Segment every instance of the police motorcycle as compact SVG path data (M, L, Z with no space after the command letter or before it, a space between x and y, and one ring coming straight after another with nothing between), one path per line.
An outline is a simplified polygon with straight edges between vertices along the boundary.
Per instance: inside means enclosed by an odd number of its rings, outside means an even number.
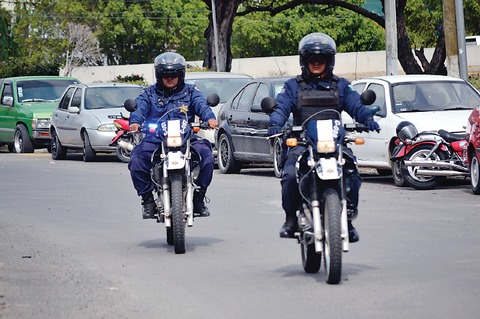
M185 228L193 226L194 217L193 206L193 194L197 186L195 182L199 172L199 166L200 156L190 144L190 138L201 129L208 129L208 123L204 122L189 123L187 115L188 107L182 106L170 110L166 113L155 123L146 123L145 131L154 132L164 137L160 146L152 155L151 178L155 185L157 211L156 218L157 223L165 223L167 243L174 246L175 254L185 254ZM178 119L162 121L169 113L178 109L186 117ZM220 100L218 94L212 94L207 97L207 104L211 107L217 106ZM135 100L127 100L124 107L130 112L134 112L136 108Z
M286 145L290 147L301 145L305 146L305 150L299 157L296 164L298 186L301 197L301 206L297 212L298 224L298 230L295 235L301 247L302 264L306 273L317 273L320 269L323 256L326 273L326 282L330 284L337 284L341 281L342 267L342 253L349 251L348 220L357 216L347 216L355 212L347 212L347 177L343 175L343 167L346 163L343 150L348 143L363 144L363 139L347 135L344 131L357 132L369 131L364 124L356 123L342 124L339 108L338 93L332 92L319 96L303 96L300 104L299 121L293 121L302 125L287 125L281 133L272 136L272 138L282 136L286 137ZM264 112L268 114L272 113L277 105L273 98L267 97L262 100L261 106ZM376 99L374 91L366 90L361 96L363 105L371 105Z

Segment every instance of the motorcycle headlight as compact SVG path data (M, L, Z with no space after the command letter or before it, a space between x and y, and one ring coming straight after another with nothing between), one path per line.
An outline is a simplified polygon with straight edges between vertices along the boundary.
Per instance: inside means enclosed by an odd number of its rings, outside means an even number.
M170 147L178 147L182 145L182 137L180 136L168 136L167 139L167 146Z
M97 130L101 132L114 132L116 131L115 127L113 123L109 123L107 124L103 124L98 127Z
M32 128L35 129L48 129L50 126L50 120L48 119L33 119L32 122Z
M335 141L333 140L329 140L325 141L317 141L317 151L320 153L331 153L335 151Z

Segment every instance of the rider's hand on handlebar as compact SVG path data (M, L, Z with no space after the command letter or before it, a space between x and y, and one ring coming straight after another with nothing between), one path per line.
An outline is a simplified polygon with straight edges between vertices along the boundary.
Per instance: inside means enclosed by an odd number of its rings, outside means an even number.
M218 126L218 121L214 119L209 119L208 122L209 128L212 129L213 129Z
M277 126L272 126L268 128L268 131L267 135L270 136L278 134L281 132L281 128Z
M376 131L378 133L381 131L380 127L377 122L376 123L373 119L369 119L363 124L365 124L369 131Z
M133 123L129 125L130 131L137 132L139 131L140 124L138 123Z

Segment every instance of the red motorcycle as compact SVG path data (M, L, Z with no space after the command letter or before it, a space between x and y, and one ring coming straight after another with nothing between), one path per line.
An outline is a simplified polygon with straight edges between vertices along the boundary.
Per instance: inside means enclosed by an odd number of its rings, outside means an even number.
M130 160L130 154L134 147L140 143L142 138L141 133L135 132L130 131L129 124L129 115L121 114L120 118L114 119L114 125L117 129L117 134L112 140L111 146L116 146L116 154L119 159L123 162L128 163Z
M393 166L392 168L395 185L400 186L410 186L416 189L424 190L433 189L444 182L447 176L469 176L469 168L467 158L467 149L466 134L454 134L441 129L437 132L423 132L419 133L414 125L407 121L400 122L396 128L397 136L397 145L394 150L392 158Z

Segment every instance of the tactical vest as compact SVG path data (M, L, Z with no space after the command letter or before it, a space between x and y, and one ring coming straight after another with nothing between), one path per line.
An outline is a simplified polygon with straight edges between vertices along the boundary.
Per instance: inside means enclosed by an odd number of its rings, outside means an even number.
M316 89L314 89L304 81L304 80L299 74L296 78L299 88L297 94L297 106L293 113L294 125L301 125L307 120L339 119L340 115L336 112L340 112L339 97L337 85L339 78L335 74L332 78L330 88L324 88L320 86Z

